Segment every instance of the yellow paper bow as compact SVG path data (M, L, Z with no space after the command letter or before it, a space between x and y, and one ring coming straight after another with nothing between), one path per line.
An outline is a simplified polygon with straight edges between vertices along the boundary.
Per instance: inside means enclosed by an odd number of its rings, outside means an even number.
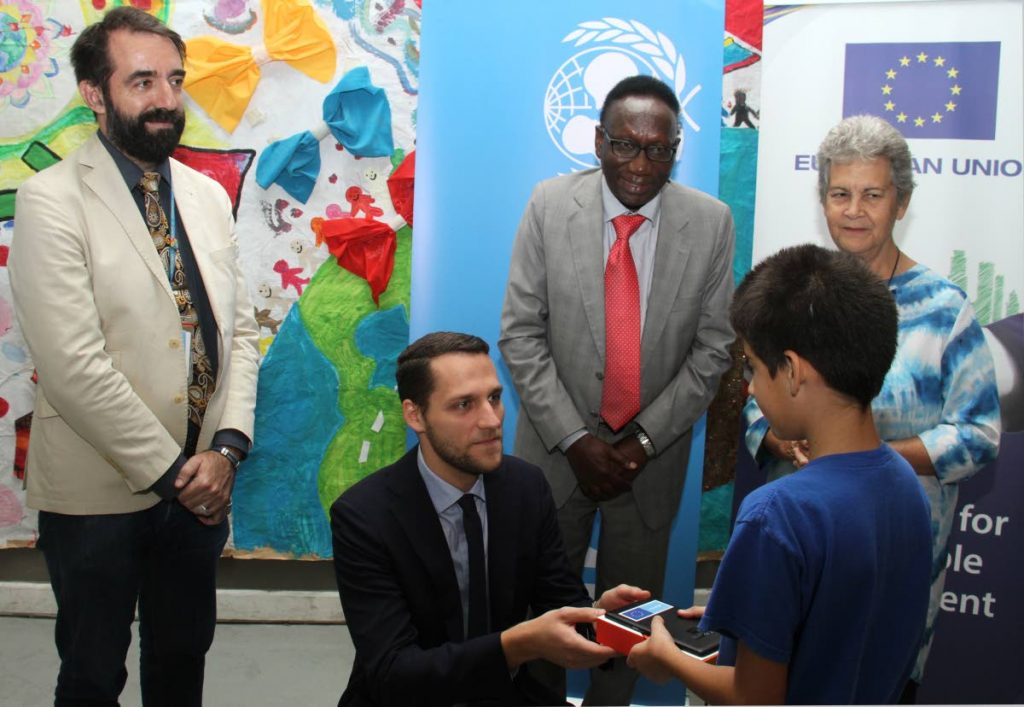
M187 40L185 91L206 111L209 116L229 133L235 130L251 99L260 78L260 66L270 61L281 60L321 83L326 83L333 78L336 67L336 49L328 30L307 0L262 0L265 47L253 47L231 44L210 35Z

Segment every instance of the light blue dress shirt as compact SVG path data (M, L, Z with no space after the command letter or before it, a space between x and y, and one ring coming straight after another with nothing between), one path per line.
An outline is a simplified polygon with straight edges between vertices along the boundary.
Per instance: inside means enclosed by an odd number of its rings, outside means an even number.
M469 585L469 553L463 525L463 513L458 503L464 492L441 478L429 468L423 456L422 449L418 449L417 459L419 472L425 484L433 506L437 514L450 552L461 597L464 629L468 626ZM488 555L488 524L485 487L482 478L478 477L475 483L467 493L473 494L482 527L485 561Z
M601 179L604 227L603 250L603 262L607 263L610 250L617 237L612 220L620 215L639 214L647 219L629 239L630 250L637 272L640 296L641 336L645 320L648 302L652 285L655 254L657 245L660 210L661 190L653 199L636 211L628 209L620 203L610 190L605 179Z

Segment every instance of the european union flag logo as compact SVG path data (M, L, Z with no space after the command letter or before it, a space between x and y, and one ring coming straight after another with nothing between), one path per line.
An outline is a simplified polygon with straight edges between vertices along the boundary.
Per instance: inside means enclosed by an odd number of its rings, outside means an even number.
M995 135L1000 42L942 42L938 43L882 43L846 45L843 116L870 114L882 117L896 127L907 138L926 138L993 140Z

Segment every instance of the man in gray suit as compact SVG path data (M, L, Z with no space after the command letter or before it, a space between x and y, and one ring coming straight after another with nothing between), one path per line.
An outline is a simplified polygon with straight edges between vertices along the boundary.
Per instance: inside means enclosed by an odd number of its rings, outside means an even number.
M502 317L500 347L522 402L515 441L515 454L543 468L552 489L571 566L581 573L596 511L601 510L602 528L597 565L597 593L623 582L662 592L670 527L680 501L690 447L691 427L707 407L730 360L728 348L734 337L726 316L733 285L734 228L727 206L700 192L668 182L679 142L678 99L669 87L652 77L636 76L622 80L606 95L594 144L602 167L548 180L536 186L516 235ZM593 671L585 704L628 704L636 676L619 660L611 670Z

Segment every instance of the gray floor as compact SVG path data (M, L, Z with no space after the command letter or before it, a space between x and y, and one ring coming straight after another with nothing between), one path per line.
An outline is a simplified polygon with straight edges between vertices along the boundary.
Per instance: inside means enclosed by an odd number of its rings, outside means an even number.
M272 624L219 624L213 646L207 658L204 703L213 707L326 707L336 705L350 674L354 651L347 628L342 625ZM0 707L42 707L52 704L58 661L53 641L54 620L50 619L0 616ZM138 679L138 651L134 640L127 661L129 677L119 703L124 707L141 707ZM704 705L702 701L690 693L688 705ZM574 705L581 700L569 698Z
M335 705L348 678L354 653L346 626L333 625L220 624L207 661L205 703L214 707L261 706L309 707ZM0 617L0 707L31 707L51 704L58 662L53 642L53 619ZM129 678L120 703L126 707L141 705L138 682L138 652L134 640L128 661Z

